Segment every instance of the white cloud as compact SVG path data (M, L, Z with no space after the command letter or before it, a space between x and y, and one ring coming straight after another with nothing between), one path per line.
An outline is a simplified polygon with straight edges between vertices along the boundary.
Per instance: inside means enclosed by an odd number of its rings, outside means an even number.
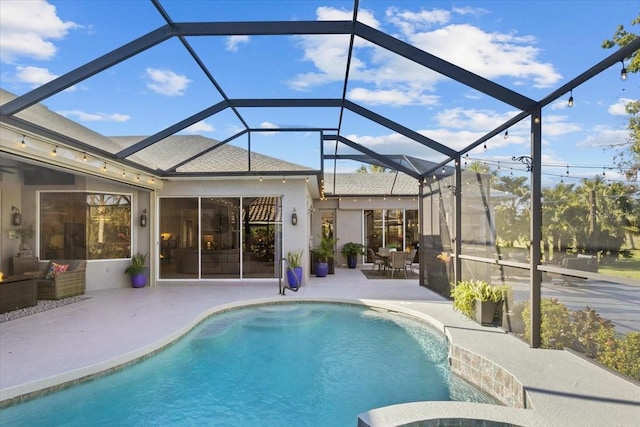
M628 140L629 136L629 131L626 129L613 129L606 127L597 126L589 132L588 136L576 144L576 147L583 148L593 148L608 149L625 144ZM602 158L604 163L609 163L609 159ZM612 152L611 157L615 154Z
M276 124L269 122L262 122L258 125L260 129L276 129L280 127ZM260 132L260 135L267 136L274 135L278 133L279 132Z
M241 44L247 44L250 40L249 36L243 35L239 35L235 36L232 36L228 37L226 44L226 50L230 51L235 52L238 50L238 46Z
M177 74L170 70L165 70L150 68L146 68L146 75L151 81L147 83L147 87L156 93L169 96L182 96L191 81L186 76Z
M22 82L27 83L32 86L39 86L57 78L58 76L54 74L50 73L48 69L40 67L28 66L17 66L16 69L16 77Z
M473 131L479 131L483 134L495 128L513 117L517 113L512 111L504 113L500 113L490 110L464 109L459 108L450 109L444 110L435 116L437 123L444 127L458 129L467 129Z
M190 133L211 132L215 130L215 128L211 125L203 120L188 127L184 129L185 132Z
M25 83L34 88L40 86L53 80L59 76L54 74L53 74L46 68L31 66L16 66L16 72L15 79L20 82ZM77 89L75 85L65 89L65 92L73 92Z
M403 106L410 105L437 105L439 101L439 97L434 95L426 95L409 90L392 89L388 90L370 90L363 88L356 88L348 92L348 98L353 101L375 105Z
M55 56L57 49L52 40L59 40L64 38L70 30L78 28L77 24L71 21L63 21L57 16L56 7L42 0L33 0L31 1L0 1L0 61L6 63L12 63L19 57L32 58L38 60L48 60Z
M386 11L386 19L399 29L406 41L418 48L488 79L511 78L513 84L521 85L525 84L540 88L552 86L562 78L553 65L539 60L541 52L535 45L537 41L535 37L506 32L487 32L478 26L470 25L449 24L452 15L450 11L435 9L430 11L422 10L416 12L392 8ZM422 66L361 39L356 39L349 74L352 91L358 84L372 84L376 88L367 88L369 94L404 87L418 94L436 89L439 82L449 79ZM333 82L341 81L344 77L345 69L335 64L346 64L348 44L343 36L307 36L298 38L299 44L304 51L303 59L312 63L318 71L297 74L288 82L293 89L303 90ZM329 7L317 8L318 19L352 19L351 12ZM487 13L484 9L454 9L455 14L473 14L477 16ZM370 12L365 11L372 27L379 28L380 24ZM373 100L379 102L384 96L369 96ZM397 97L388 97L391 103L397 102ZM360 13L358 19L364 19Z
M125 122L129 120L130 116L122 114L116 113L89 113L78 110L63 110L56 113L68 118L73 118L82 122Z
M616 116L621 116L629 114L627 113L625 108L627 103L637 101L637 100L626 98L621 98L616 103L609 106L608 109L609 114Z

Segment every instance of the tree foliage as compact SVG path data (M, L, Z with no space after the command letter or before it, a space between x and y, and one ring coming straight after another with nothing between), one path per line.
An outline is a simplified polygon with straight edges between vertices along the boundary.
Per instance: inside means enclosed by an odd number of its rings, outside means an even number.
M636 179L640 169L640 101L636 100L631 100L626 103L625 108L626 112L629 116L628 124L629 136L628 140L622 144L611 146L618 151L613 159L619 167L621 171L625 173L628 179ZM626 30L623 25L619 25L616 30L612 38L604 41L602 47L606 49L613 48L617 46L622 47L627 45L640 36ZM628 73L637 73L640 69L640 51L636 51L628 57L624 65ZM640 25L640 15L631 22L632 25Z

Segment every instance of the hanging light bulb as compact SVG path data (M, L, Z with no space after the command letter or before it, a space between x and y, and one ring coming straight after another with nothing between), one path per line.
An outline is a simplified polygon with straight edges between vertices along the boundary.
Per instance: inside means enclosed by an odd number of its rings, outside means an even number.
M122 175L124 177L126 177L126 172L123 168Z
M87 160L87 154L85 153L83 153L83 161L86 162Z
M486 141L483 146L483 151L485 151L486 153L487 149Z
M283 178L282 182L285 183L286 183L286 177L283 177Z
M139 182L140 180L140 176L138 173L136 177L136 182Z
M621 80L625 81L628 78L627 71L624 65L624 61L621 61L622 65L622 67L620 75Z
M498 160L498 164L497 169L499 172L501 169L500 163Z
M568 177L570 173L569 170L569 166L567 163L567 167L566 174Z
M260 176L259 181L262 182L263 180L262 176Z
M508 133L508 129L506 129L504 135L504 139L508 139L509 134Z
M106 172L107 170L107 164L105 161L103 167L103 172Z
M443 165L442 172L443 176L446 172L445 173L445 168Z
M570 96L568 101L568 105L569 107L573 107L574 103L574 99L572 95L572 89L570 92Z
M25 148L26 146L25 137L23 134L22 138L21 143L22 148Z
M59 147L55 146L51 153L52 156L57 156L57 148Z

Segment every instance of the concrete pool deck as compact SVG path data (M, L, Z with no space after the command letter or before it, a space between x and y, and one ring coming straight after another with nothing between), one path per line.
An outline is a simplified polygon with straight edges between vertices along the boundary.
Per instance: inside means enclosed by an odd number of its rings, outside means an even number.
M360 302L422 317L447 334L453 346L498 365L522 385L532 409L522 409L455 402L413 403L372 410L360 417L361 425L382 426L400 425L432 418L455 418L488 419L525 426L632 426L640 419L640 387L567 351L532 349L518 339L495 328L482 327L452 310L450 302L417 284L417 280L368 280L360 271L341 268L326 278L312 278L297 294L288 290L286 296L279 295L277 281L234 282L208 284L193 282L181 285L161 284L153 288L104 290L86 293L90 299L0 324L0 401L5 403L41 390L77 380L129 362L166 345L187 331L209 313L250 303L263 303L326 300L338 302Z

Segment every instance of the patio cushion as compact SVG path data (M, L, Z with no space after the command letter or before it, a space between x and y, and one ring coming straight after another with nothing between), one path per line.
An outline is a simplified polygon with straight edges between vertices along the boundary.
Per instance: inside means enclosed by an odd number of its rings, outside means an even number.
M45 279L53 279L56 273L62 273L68 270L69 266L69 264L59 264L55 262L50 262L50 264L48 268L48 271L45 277Z

